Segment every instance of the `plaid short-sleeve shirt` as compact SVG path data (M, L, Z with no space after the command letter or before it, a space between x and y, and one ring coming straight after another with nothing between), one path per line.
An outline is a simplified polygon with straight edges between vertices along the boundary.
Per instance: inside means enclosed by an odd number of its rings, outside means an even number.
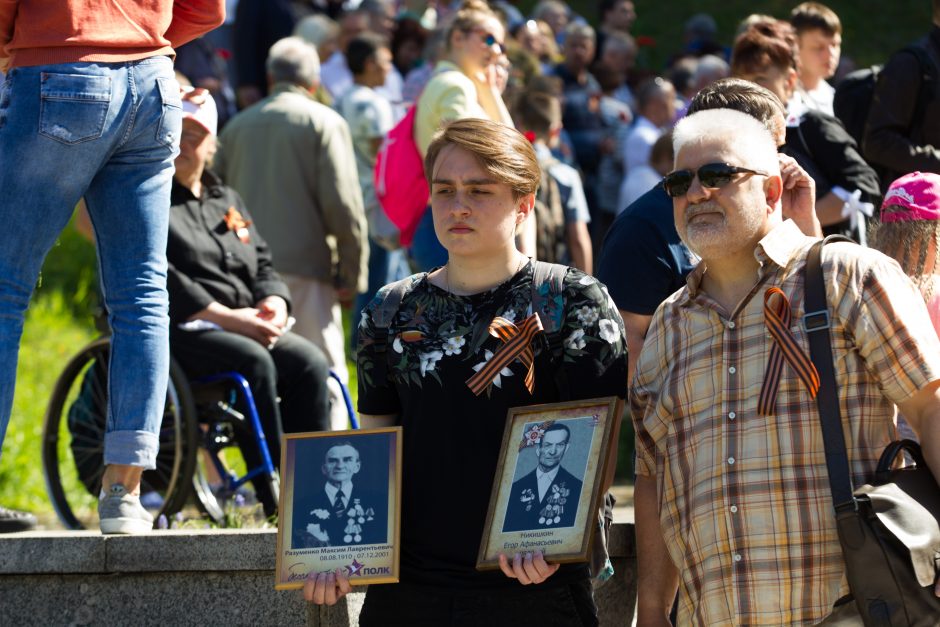
M756 285L730 315L700 289L704 263L690 275L687 286L669 298L655 314L641 354L631 392L637 444L637 473L657 479L661 524L668 551L680 571L679 624L794 625L816 624L830 613L834 602L848 592L835 524L816 403L789 365L784 366L772 416L758 414L758 400L772 343L764 322L763 295L771 286L781 288L791 303L793 335L808 356L808 338L800 324L803 313L803 269L812 239L803 236L789 220L763 238L754 253L761 265ZM832 345L841 409L853 481L860 486L872 473L882 450L895 436L896 405L940 377L940 346L919 293L894 261L875 251L839 242L824 247L823 269L832 322Z

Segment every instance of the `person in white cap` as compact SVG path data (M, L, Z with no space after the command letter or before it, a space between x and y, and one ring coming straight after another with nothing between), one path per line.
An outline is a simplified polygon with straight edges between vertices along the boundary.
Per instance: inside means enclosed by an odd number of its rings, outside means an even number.
M328 366L322 350L290 330L290 291L274 269L270 249L256 229L241 197L206 167L216 149L217 109L207 90L196 89L183 93L183 127L172 190L167 251L171 351L188 376L199 377L234 370L249 380L273 462L279 464L281 434L329 429ZM261 464L260 453L249 434L238 436L249 469ZM274 499L263 478L254 486L268 516L275 511Z

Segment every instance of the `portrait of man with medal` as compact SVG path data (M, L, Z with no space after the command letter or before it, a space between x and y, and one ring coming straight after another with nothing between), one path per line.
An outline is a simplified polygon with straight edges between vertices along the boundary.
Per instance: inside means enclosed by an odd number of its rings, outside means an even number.
M582 481L563 467L562 462L571 440L571 429L560 422L543 425L539 425L529 430L538 462L535 469L513 482L502 531L506 532L571 527L575 523L582 487Z
M321 470L325 480L321 488L315 491L294 514L294 547L310 548L328 546L343 546L385 543L387 539L386 518L381 514L386 505L385 499L375 491L355 480L362 467L359 451L349 441L340 441L329 447L325 454Z

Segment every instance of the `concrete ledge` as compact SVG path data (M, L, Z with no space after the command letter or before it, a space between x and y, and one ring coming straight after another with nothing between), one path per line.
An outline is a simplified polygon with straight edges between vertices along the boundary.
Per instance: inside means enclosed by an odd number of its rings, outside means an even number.
M273 571L275 567L276 535L274 530L217 530L189 530L155 531L145 536L103 536L97 532L32 532L0 536L0 574L52 574L136 572L199 571Z
M100 533L84 532L57 533L31 532L15 534L0 535L0 575L42 573L96 573L105 572L106 555L105 544Z
M314 627L356 626L365 591L358 589L333 608L308 606L297 591L275 591L273 586L276 544L275 530L178 530L154 532L145 536L103 536L94 532L35 532L0 536L0 623L11 625L205 625L210 624L255 625L306 625ZM632 524L614 524L611 534L611 552L617 574L595 592L603 625L627 625L634 611L636 590L635 542Z

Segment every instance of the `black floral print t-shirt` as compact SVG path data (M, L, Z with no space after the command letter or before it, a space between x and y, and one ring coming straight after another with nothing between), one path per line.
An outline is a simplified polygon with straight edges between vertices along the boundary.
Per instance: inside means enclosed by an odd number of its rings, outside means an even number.
M531 314L533 264L529 263L506 282L487 292L468 296L456 296L431 284L424 273L411 278L412 287L402 300L388 333L386 354L376 353L373 314L387 293L384 287L362 313L359 330L358 375L360 413L397 416L404 433L401 556L401 581L437 586L456 585L479 588L519 585L499 572L479 573L474 567L482 534L508 409L518 406L611 396L625 397L627 359L622 320L605 287L592 277L572 268L566 272L561 295L552 297L560 322L558 331L563 347L561 358L552 358L544 332L537 335L531 344L535 354L533 393L525 386L526 369L518 359L500 369L479 395L473 393L466 382L497 353L503 341L487 332L490 324L497 315L518 324ZM549 581L561 582L588 576L586 565L563 566ZM570 395L563 399L555 376L560 367ZM384 382L376 363L386 359ZM548 293L548 284L539 287Z

